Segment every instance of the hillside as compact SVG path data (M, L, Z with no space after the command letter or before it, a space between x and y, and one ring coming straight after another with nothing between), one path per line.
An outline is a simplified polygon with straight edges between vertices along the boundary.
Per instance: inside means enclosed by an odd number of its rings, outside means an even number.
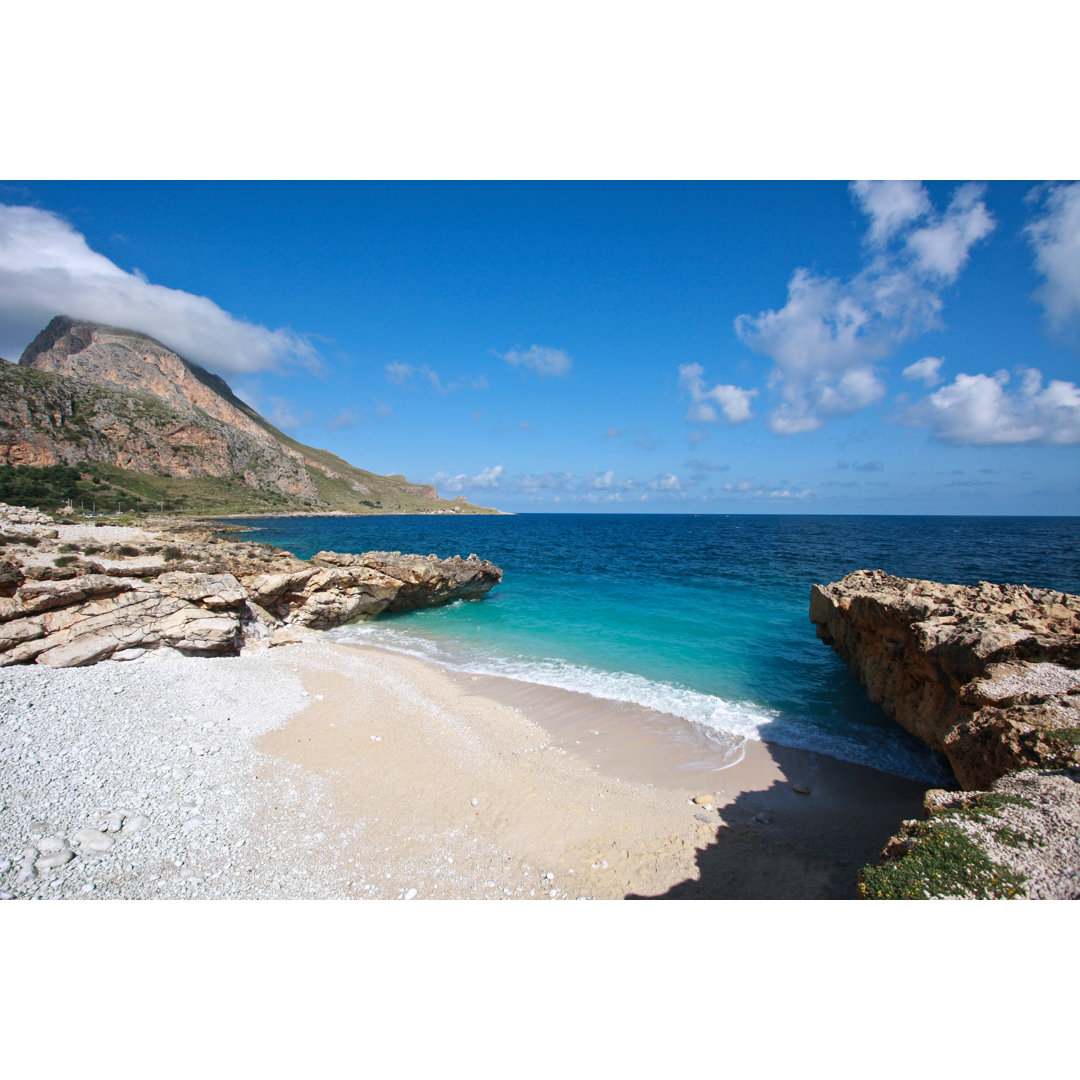
M127 493L132 503L165 505L190 512L479 513L498 512L459 500L440 499L433 487L411 483L402 476L383 476L355 467L327 451L306 446L282 433L233 394L224 380L191 363L147 335L56 316L25 350L18 365L0 363L0 466L77 466L88 482L107 486L109 498Z

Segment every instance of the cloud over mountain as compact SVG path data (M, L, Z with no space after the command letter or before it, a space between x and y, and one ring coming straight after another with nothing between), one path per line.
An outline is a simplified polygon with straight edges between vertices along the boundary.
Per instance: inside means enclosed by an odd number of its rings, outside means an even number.
M208 298L150 282L137 271L129 273L89 247L85 238L58 214L28 206L0 205L0 355L14 360L42 327L57 314L135 330L156 338L186 358L222 375L281 369L295 364L316 365L319 357L308 341L287 328L273 330L234 317Z

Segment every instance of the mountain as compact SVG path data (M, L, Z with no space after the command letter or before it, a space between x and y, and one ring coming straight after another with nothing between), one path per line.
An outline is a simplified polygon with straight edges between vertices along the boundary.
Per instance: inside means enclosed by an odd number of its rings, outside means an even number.
M226 382L142 333L56 316L26 349L17 365L0 362L0 465L79 466L99 482L144 503L164 503L195 512L294 511L363 513L400 512L493 513L497 511L439 497L433 486L413 484L400 475L382 476L353 466L331 453L301 444L278 430L232 392Z

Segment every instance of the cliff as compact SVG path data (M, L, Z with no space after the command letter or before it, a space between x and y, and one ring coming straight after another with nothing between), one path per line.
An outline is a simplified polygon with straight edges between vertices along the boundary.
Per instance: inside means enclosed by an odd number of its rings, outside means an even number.
M100 478L144 501L178 503L186 509L208 512L256 510L367 512L493 512L458 500L441 500L432 486L412 484L400 476L382 476L359 469L326 451L303 445L286 436L233 394L225 382L143 334L57 316L26 349L17 366L0 363L0 464L33 466L97 464Z
M323 551L308 563L269 545L232 542L205 532L182 533L114 527L54 524L45 514L0 505L0 666L33 662L58 667L78 666L113 657L124 659L150 648L169 647L192 654L228 654L265 639L273 643L301 628L323 629L373 617L384 611L406 611L461 600L479 600L502 579L501 569L474 555L444 559L386 551L347 556Z
M929 792L926 801L927 821L906 823L884 849L881 866L863 871L862 894L873 896L1080 896L1080 598L1053 590L984 583L970 587L894 577L881 571L856 571L835 584L812 586L810 614L819 638L831 645L888 715L947 758L964 793Z

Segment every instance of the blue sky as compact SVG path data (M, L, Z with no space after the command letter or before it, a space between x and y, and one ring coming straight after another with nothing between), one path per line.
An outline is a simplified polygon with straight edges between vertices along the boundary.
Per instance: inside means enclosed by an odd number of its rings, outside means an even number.
M1080 514L1080 184L1025 182L583 182L251 183L21 182L0 185L0 355L13 361L52 314L64 313L141 329L226 378L238 393L289 434L378 473L397 473L508 511Z

